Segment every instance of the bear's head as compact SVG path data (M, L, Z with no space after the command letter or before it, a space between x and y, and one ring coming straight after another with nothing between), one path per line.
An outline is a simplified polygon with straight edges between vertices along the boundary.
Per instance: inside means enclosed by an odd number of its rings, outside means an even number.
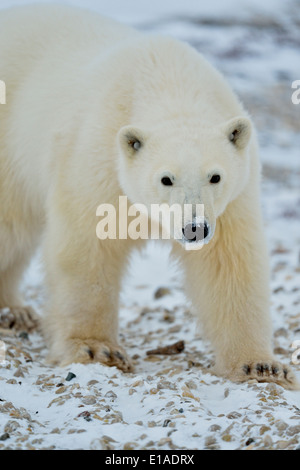
M213 128L205 128L197 129L194 122L179 120L169 121L162 125L151 129L143 129L133 125L123 127L118 133L119 153L119 180L122 190L132 204L143 204L151 216L153 205L181 206L183 214L173 232L173 236L190 249L195 249L196 245L202 245L209 242L213 237L217 219L225 210L229 203L236 199L245 187L249 176L249 144L252 127L251 121L245 117L236 117Z

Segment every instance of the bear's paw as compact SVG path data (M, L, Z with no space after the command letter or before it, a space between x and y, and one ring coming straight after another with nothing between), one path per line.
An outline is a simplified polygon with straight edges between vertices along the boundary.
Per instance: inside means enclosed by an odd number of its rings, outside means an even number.
M81 363L85 364L98 362L104 365L116 367L124 372L132 372L133 367L129 358L124 349L117 344L93 339L69 339L65 348L66 353L63 355L63 359L59 361L61 366L65 366L74 363Z
M277 361L267 360L269 361L250 362L246 362L242 364L232 373L230 378L234 381L239 382L253 381L258 382L276 383L289 390L300 390L300 385L290 367Z
M29 306L21 306L19 307L6 307L0 309L0 328L7 329L14 329L14 330L30 332L37 329L39 326L39 318L33 308Z

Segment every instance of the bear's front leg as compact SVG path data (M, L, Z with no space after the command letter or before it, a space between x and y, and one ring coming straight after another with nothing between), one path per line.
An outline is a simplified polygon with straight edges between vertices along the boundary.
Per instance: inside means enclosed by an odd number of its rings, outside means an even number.
M275 382L289 389L299 388L297 382L290 368L276 361L272 352L272 329L269 312L269 263L260 216L254 221L249 219L233 218L226 214L218 220L216 234L211 242L199 250L181 253L186 276L186 290L201 321L204 332L213 345L216 353L215 373L241 383L253 379L259 382Z
M95 231L83 232L82 227L69 233L66 226L62 235L58 233L59 228L54 226L48 229L45 247L45 260L50 296L49 312L44 322L44 332L50 348L49 361L64 366L71 363L85 363L98 362L110 366L115 366L126 372L132 370L132 365L125 351L118 343L118 314L120 283L126 256L126 247L120 245L118 240L109 240L101 241L96 238Z

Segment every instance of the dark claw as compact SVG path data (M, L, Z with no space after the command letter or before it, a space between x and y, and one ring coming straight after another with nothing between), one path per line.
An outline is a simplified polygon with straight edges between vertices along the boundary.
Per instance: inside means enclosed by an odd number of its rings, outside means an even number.
M288 371L287 369L283 369L284 377L286 379L287 379Z
M123 355L118 351L115 351L113 354L119 359L123 362L125 363L125 359Z
M94 359L94 355L93 351L89 348L86 349L86 350L88 354L91 359Z
M264 372L263 365L261 364L257 364L256 366L256 370L258 375L263 375L263 370Z
M250 366L246 364L246 365L243 366L243 370L246 375L249 375L251 371L251 370Z
M277 375L279 371L279 370L276 366L272 366L272 373L273 375Z
M263 367L263 371L264 373L268 372L269 374L270 370L269 365L268 364L264 364Z
M103 353L108 359L111 359L111 355L110 350L109 352L106 348L105 350L104 348Z

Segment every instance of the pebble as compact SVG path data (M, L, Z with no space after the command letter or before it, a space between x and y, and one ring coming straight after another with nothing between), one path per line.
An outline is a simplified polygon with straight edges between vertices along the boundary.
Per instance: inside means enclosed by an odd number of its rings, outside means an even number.
M221 436L222 440L226 442L231 442L232 438L233 437L229 434L225 434Z
M149 421L148 423L148 427L156 427L156 422L154 421Z
M291 426L286 430L286 434L290 436L292 436L296 435L300 436L300 425L294 425L296 426Z
M110 390L111 391L106 392L105 397L110 398L113 400L117 398L117 394Z
M215 437L213 436L207 436L205 439L205 447L210 447L216 444L217 442Z
M82 417L87 421L91 421L91 416L90 412L86 411L84 411L80 413L79 412L78 417Z
M236 419L241 417L242 415L240 413L236 412L232 412L228 414L227 417L229 419Z
M61 432L59 428L58 427L54 428L51 432L51 434L60 434Z
M69 372L65 380L67 381L71 381L72 379L76 378L76 375L74 373L70 372Z
M87 386L92 386L97 384L100 382L97 380L94 379L90 380L87 384Z
M8 384L13 384L11 385L17 384L17 380L13 379L9 379L5 382Z
M263 425L260 427L260 435L262 435L266 432L271 430L271 428L269 426Z
M286 449L290 444L290 441L282 440L275 443L277 444L276 447L277 449L282 450Z
M278 431L283 431L289 426L283 421L278 421L274 423L276 424L275 425Z
M58 388L55 392L55 394L61 394L65 392L67 388L66 386L62 386Z
M15 373L14 372L14 377L20 377L24 378L24 374L22 368L20 367L18 368L17 369Z
M213 425L212 424L209 428L209 431L212 432L216 432L220 430L221 430L221 426L216 424Z
M172 444L172 439L168 437L166 438L162 438L158 441L157 445L160 447L165 446L167 443L168 445Z
M92 405L96 403L97 402L96 397L92 395L88 395L88 396L83 397L81 401L82 401L83 404L88 405Z
M138 446L139 445L135 442L128 442L124 444L123 449L124 450L135 450Z
M170 419L165 419L163 423L163 427L167 427L171 421Z
M248 446L249 446L255 442L256 441L252 438L250 438L246 441L245 445Z
M167 295L170 295L171 293L170 289L165 287L160 287L155 291L154 296L155 299L159 299Z
M266 447L270 447L274 444L273 443L271 436L267 434L267 435L264 436L263 442Z
M17 430L20 426L20 425L17 421L11 420L9 420L6 424L4 428L4 432L10 434L8 433L12 433Z

